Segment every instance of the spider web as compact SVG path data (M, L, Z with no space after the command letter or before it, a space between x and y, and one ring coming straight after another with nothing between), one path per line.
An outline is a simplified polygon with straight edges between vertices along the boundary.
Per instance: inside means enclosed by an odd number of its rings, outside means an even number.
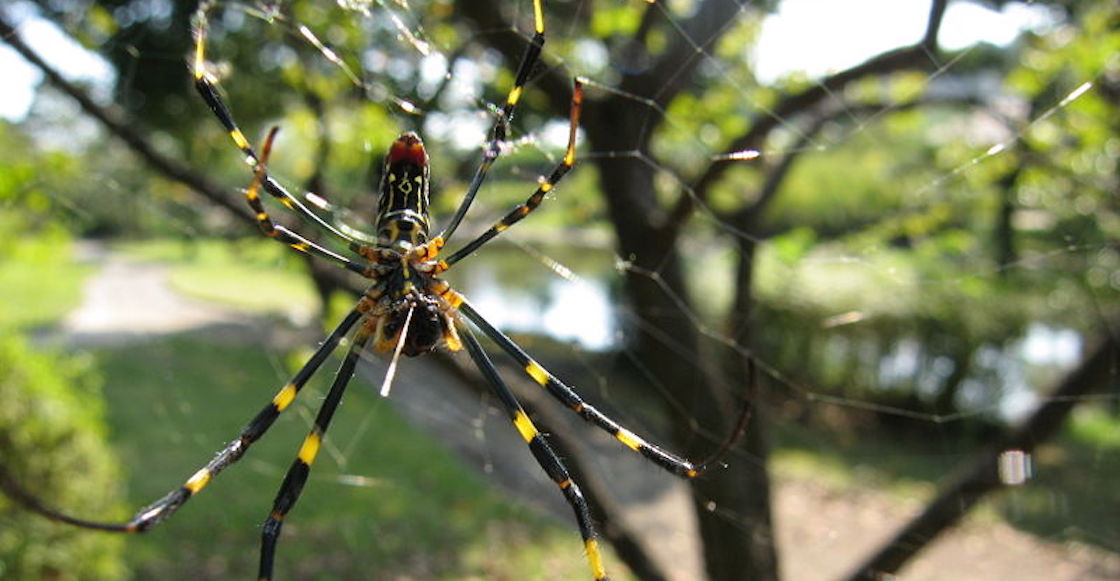
M634 137L653 132L651 149L595 149L583 128L576 169L536 213L447 275L488 319L512 335L556 375L627 426L671 448L678 422L717 440L719 431L681 413L691 406L635 343L646 333L697 375L713 375L712 362L756 361L765 396L754 412L772 440L773 509L785 577L828 580L847 573L935 495L940 476L965 462L1001 433L1059 397L1050 393L1114 321L1116 281L1114 165L1083 152L1068 153L1056 144L1092 139L1073 129L1090 121L1116 71L1077 69L1035 92L1014 66L978 66L993 59L983 44L929 55L919 71L835 87L827 70L760 80L744 62L761 63L758 7L742 4L725 23L696 32L693 3L613 4L579 2L545 3L548 36L542 69L529 85L509 143L456 240L462 244L524 198L564 152L565 121L546 110L541 79L554 70L586 77L589 99L617 98L647 113ZM351 2L331 7L353 28L313 27L320 18L268 5L224 4L210 22L222 83L240 120L238 69L219 52L228 34L287 39L273 69L282 75L290 66L334 79L328 93L349 108L355 86L365 105L352 118L327 106L325 133L300 104L267 116L248 111L249 122L288 120L272 164L277 177L299 191L318 167L306 160L322 138L332 144L321 193L360 216L370 209L357 155L376 157L396 130L418 128L431 145L441 217L453 211L512 75L495 38L527 39L533 15L529 1L503 9L515 28L469 28L457 35L446 31L447 5L400 2ZM1116 574L1120 534L1085 517L1075 495L1115 500L1109 478L1116 470L1115 393L1097 390L1072 397L1078 405L1063 437L1032 451L1006 450L1011 489L983 504L994 517L972 519L937 542L906 571L915 578L994 577L1009 569L1070 567L1087 576ZM317 490L353 488L369 503L395 485L392 465L373 472L350 469L378 437L388 405L524 505L539 507L566 526L571 513L551 482L535 467L491 397L470 389L453 363L404 360L390 400L375 397L387 362L369 357L350 400L369 400L333 431L297 518L315 511ZM664 475L574 419L544 411L531 386L505 365L505 376L540 415L547 431L572 437L626 510L621 522L638 531L670 579L703 578L691 488ZM693 205L677 239L687 286L674 289L670 263L649 268L634 256L618 256L602 195L594 192L598 162L621 159L651 168L656 201L668 209L683 198ZM681 38L692 55L678 64L686 88L668 106L620 87L620 68L642 66L648 56L623 40L636 37L645 10L659 26L647 43L657 48ZM1015 180L1017 221L1010 225L1030 242L1003 261L970 256L986 247L974 212L998 213L999 179ZM634 310L623 290L635 278L649 281L701 339L701 356ZM230 433L211 434L189 393L168 393L168 409L154 412L170 440L212 451ZM1021 55L1039 60L1069 58L1067 35L1090 35L1091 25L1040 10ZM249 470L275 484L203 494L190 511L218 513L232 494L267 496L286 470L285 442L278 442L277 460L248 458ZM335 532L293 522L280 551L301 543L322 548L334 559L359 550L348 528L376 524L340 522ZM749 340L728 327L736 295L735 258L744 246L754 248ZM757 223L741 219L743 210L766 194L765 178L786 160L793 166ZM275 376L245 378L246 383L280 385L290 375L289 344L265 346ZM781 95L826 92L814 115L780 111ZM837 28L910 26L855 7ZM750 121L776 127L759 146L729 147ZM753 517L715 498L703 499L720 518L747 528ZM293 434L310 424L323 387L295 407ZM332 565L280 557L279 569L314 576ZM823 61L836 44L807 41L799 45L810 61ZM959 387L951 406L939 410L932 404L950 379ZM1038 158L1059 181L1013 167ZM698 188L704 168L720 168L722 186ZM733 403L745 387L724 379L715 391ZM759 467L762 459L740 448L727 462ZM359 134L379 114L396 124L373 135ZM197 222L169 220L185 236L204 236ZM557 560L585 567L575 541ZM939 342L955 337L968 347L964 355ZM218 518L205 526L244 527ZM253 545L236 558L253 562ZM924 19L908 42L920 41ZM956 34L947 18L942 35ZM1115 135L1101 149L1115 151Z

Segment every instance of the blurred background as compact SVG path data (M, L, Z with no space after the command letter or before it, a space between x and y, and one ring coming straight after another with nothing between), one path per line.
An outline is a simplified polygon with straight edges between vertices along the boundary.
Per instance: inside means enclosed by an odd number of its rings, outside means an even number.
M731 433L744 399L751 407L749 428L722 468L688 483L663 473L550 400L491 344L494 359L589 495L615 579L727 580L884 578L929 579L1113 579L1120 577L1120 399L1116 337L1120 299L1120 9L1110 0L1064 2L940 1L544 0L546 43L491 175L448 250L463 245L528 196L564 155L573 76L587 79L575 168L535 213L445 275L484 315L590 402L653 442L694 459L704 459ZM307 358L363 289L362 281L262 237L240 192L253 176L192 85L193 28L206 26L208 69L253 144L279 125L270 170L292 192L312 191L349 211L338 219L368 231L385 147L404 129L421 133L432 158L434 224L444 224L460 202L533 29L532 1L216 2L200 17L195 3L164 0L13 1L0 7L0 248L0 463L49 504L86 517L120 521L175 487L228 442ZM404 361L389 398L379 397L386 361L367 353L281 542L276 571L281 579L590 579L569 507L533 461L465 354L438 353ZM0 499L0 579L250 579L256 569L260 524L325 392L336 357L258 445L169 521L143 536L120 538L51 524ZM273 203L276 220L313 237L319 233Z

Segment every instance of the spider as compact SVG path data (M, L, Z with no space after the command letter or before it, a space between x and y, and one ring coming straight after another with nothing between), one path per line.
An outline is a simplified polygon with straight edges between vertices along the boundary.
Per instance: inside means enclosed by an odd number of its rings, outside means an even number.
M321 197L307 193L302 201L269 175L267 163L278 128L272 127L257 153L249 143L217 90L217 81L206 75L206 2L196 14L193 74L195 87L253 169L253 177L244 194L262 232L269 238L357 273L370 280L364 293L309 359L232 441L180 485L121 524L81 519L50 508L14 484L0 469L0 488L32 510L54 520L89 529L138 534L166 520L226 468L238 461L292 403L303 387L349 335L350 344L312 426L280 486L263 528L258 579L272 579L275 553L285 518L300 496L336 410L364 349L393 354L382 391L386 390L399 355L416 356L442 347L454 352L465 348L539 465L556 484L574 512L594 579L607 579L587 501L561 461L507 385L465 319L515 361L524 373L556 400L627 447L671 473L691 479L720 464L745 430L746 406L733 431L710 459L696 464L652 444L587 403L483 317L469 302L438 276L535 210L575 164L575 144L583 97L583 81L574 78L567 148L562 160L528 198L478 236L443 259L439 254L461 223L501 151L516 106L530 74L539 61L546 36L541 0L533 0L534 32L516 70L515 80L489 134L482 160L457 210L441 233L432 236L429 208L429 159L422 140L415 132L404 132L389 146L380 183L374 234L362 233L335 220L338 211ZM353 256L343 256L272 220L260 199L261 189L305 221L345 244Z

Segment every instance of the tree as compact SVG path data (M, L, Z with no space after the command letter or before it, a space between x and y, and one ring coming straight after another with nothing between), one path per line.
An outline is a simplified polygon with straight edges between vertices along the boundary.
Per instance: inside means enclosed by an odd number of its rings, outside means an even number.
M1011 54L975 63L955 60L940 47L938 38L947 2L933 1L924 34L913 42L812 82L794 80L765 87L753 80L748 65L728 56L746 41L766 9L726 0L708 0L681 14L662 4L609 6L565 15L565 6L550 7L549 65L535 75L521 115L561 119L567 112L572 69L551 65L552 55L568 55L575 44L552 31L591 29L582 39L613 51L613 64L588 92L582 125L594 168L605 213L615 234L617 255L624 260L624 295L640 324L630 335L633 350L672 391L649 395L663 398L663 413L678 428L667 436L674 447L700 457L732 426L735 394L749 389L751 364L761 352L763 363L785 361L760 335L758 318L770 307L757 304L759 244L796 239L799 224L782 216L780 204L791 188L788 180L823 133L861 123L882 124L913 111L962 119L978 111L998 115L996 102L973 90L939 96L933 81L953 73L1007 72L1023 44L1009 48ZM715 477L694 482L694 509L701 525L708 575L713 579L776 579L779 575L770 514L766 423L770 408L754 417L744 456ZM1078 240L1090 239L1078 216L1046 208L1064 226L1037 233L1015 228L1016 200L1025 180L1051 180L1054 173L1033 165L1038 146L1029 130L1056 112L1070 83L1052 71L1051 82L1028 87L1032 112L1009 121L1018 158L991 177L977 169L975 190L991 189L1002 207L991 225L993 245L977 243L997 265L1015 264L1025 245L1038 250L1053 246L1048 237L1076 231ZM857 239L883 247L950 248L973 223L964 216L941 217L932 206L895 219L857 215L815 223L818 238L805 246ZM466 2L457 7L455 24L427 22L431 37L469 39L451 60L478 58L471 50L477 45L492 49L514 64L524 49L518 10L496 2ZM975 328L946 325L946 310L963 311L954 296L929 316L928 324L950 340L946 349L959 377L945 379L933 409L946 415L956 411L957 390L978 347L994 337L1014 337L1023 319L1000 320L1006 327L970 340ZM704 232L707 252L726 251L732 256L731 301L712 327L698 324L687 315L704 311L705 283L693 284L686 271L698 252L683 248L698 227ZM181 176L209 198L245 216L238 203L188 169L167 163L125 124L103 115L102 121L165 173ZM299 95L327 94L351 105L350 81L329 65L327 76L304 74L300 64L280 68ZM1116 10L1086 2L1067 14L1069 24L1087 31L1076 37L1097 48ZM988 157L967 150L924 176L934 183L969 162L1003 161L1005 146ZM765 407L783 396L770 388L790 382L790 371L772 368L754 404ZM1097 62L1080 76L1096 79L1100 95L1116 92L1105 63ZM296 7L282 16L327 26L338 16ZM715 126L717 136L705 143L675 126ZM417 94L417 83L389 81L387 95ZM1090 199L1116 215L1107 186L1091 192ZM259 80L252 59L238 56L234 69ZM656 577L643 554L628 553L634 569ZM883 354L905 333L893 327L882 335ZM1099 143L1116 133L1113 126L1096 134L1076 135L1085 142ZM790 331L779 340L795 345L812 343L813 337ZM317 62L325 60L305 42L284 39ZM1090 236L1114 247L1116 234L1105 227ZM359 41L355 30L342 23L341 45ZM272 97L256 89L243 89L245 102ZM820 365L808 365L809 375L797 380L818 383ZM956 268L973 262L947 260L929 268ZM1018 68L1011 76L1027 86L1032 76ZM437 103L442 87L428 93L427 106ZM922 321L913 308L902 315L907 322ZM742 102L747 88L759 93L753 102ZM1115 172L1100 179L1115 184ZM914 71L922 81L910 88ZM984 206L969 204L963 214ZM622 525L608 521L608 532ZM89 102L90 114L102 109Z

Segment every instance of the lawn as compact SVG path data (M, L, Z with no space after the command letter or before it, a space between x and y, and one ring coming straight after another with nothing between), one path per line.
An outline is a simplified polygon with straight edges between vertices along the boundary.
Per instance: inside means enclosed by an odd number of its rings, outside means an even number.
M569 579L590 577L574 523L552 521L492 488L430 436L402 421L388 401L375 395L373 388L355 383L339 411L302 497L285 522L276 568L279 579ZM202 332L152 337L132 345L89 348L90 372L101 377L110 443L118 454L127 492L126 504L114 515L90 515L79 506L67 507L86 516L123 519L179 485L240 431L310 353L311 344L288 351L224 334L218 337ZM125 569L135 579L250 579L256 575L262 521L324 394L329 371L310 383L293 405L242 461L230 468L166 522L144 534L125 538ZM113 249L131 259L167 263L172 286L196 297L254 296L249 314L265 314L300 304L311 307L311 294L300 295L300 264L287 260L280 245L163 242L157 241ZM30 313L18 322L43 326L58 321L79 302L81 278L96 269L74 265L65 246L53 249L57 261L44 264L35 253L0 270L0 278L29 270L32 280L59 282L56 290L15 293L7 306L12 313ZM621 565L608 554L608 562L616 578L626 578ZM40 275L47 267L61 277L46 279Z
M376 397L368 387L355 385L330 428L340 442L367 425L365 436L343 453L328 440L299 503L286 523L277 565L284 578L569 579L587 576L578 535L493 491L436 442L402 422L386 400ZM218 344L199 336L179 336L125 349L97 352L105 377L112 438L130 475L129 496L135 506L152 501L179 484L226 442L270 397L286 376L281 356L254 345ZM141 538L130 539L129 567L141 578L251 578L256 569L259 526L306 430L325 386L315 381L244 460L224 473L170 521Z
M81 298L80 292L81 284L94 268L78 263L74 256L74 247L66 237L45 233L39 236L31 236L10 239L4 247L4 256L0 263L0 286L3 290L4 300L0 301L0 328L25 329L40 327L56 322L77 306Z

